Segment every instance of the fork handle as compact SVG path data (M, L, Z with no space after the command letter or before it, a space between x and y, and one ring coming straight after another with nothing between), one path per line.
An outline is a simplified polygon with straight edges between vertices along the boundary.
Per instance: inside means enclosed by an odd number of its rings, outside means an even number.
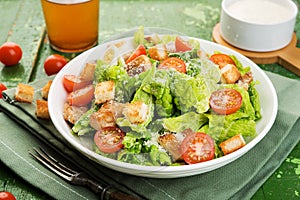
M140 199L136 197L126 193L122 191L117 189L110 185L105 187L102 186L90 179L88 179L85 183L87 186L95 192L101 194L100 199L103 200L138 200Z
M111 186L109 186L103 190L101 194L101 200L132 200L138 200L140 199L134 196L119 190Z
M94 192L101 195L100 198L102 200L138 200L140 199L132 195L126 193L120 190L119 190L111 185L102 185L98 183L91 179L87 178L85 174L81 172L76 175L74 181L76 178L76 183L79 185L86 186L92 190Z

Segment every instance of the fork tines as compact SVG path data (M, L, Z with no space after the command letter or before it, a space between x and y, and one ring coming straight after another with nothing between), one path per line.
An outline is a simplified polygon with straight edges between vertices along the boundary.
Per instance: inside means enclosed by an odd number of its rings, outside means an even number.
M53 157L40 147L39 150L35 148L33 148L36 154L29 152L30 155L35 159L53 172L57 175L72 184L77 185L89 187L92 191L98 193L96 194L100 194L100 199L109 199L122 200L126 199L131 200L135 200L140 199L115 188L111 185L104 184L100 184L91 179L83 172L78 172L74 170L69 168L58 161Z
M36 148L33 148L37 155L33 154L34 153L29 152L30 155L42 164L48 168L56 174L68 181L71 181L73 175L77 174L79 173L69 168L57 161L57 160L47 153L42 148L38 148L41 150L37 150Z

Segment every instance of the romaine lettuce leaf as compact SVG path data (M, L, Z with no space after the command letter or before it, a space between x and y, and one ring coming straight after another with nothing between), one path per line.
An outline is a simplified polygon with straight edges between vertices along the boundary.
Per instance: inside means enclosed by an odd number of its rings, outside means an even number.
M119 152L117 159L124 162L141 165L150 166L168 166L172 164L171 158L170 157L166 152L160 151L157 147L153 146L152 146L150 151L149 152L141 153L136 153L130 152L126 150L123 150Z
M241 74L242 75L244 75L251 70L249 66L247 67L243 67L243 66L240 62L236 57L237 56L231 55L229 55L234 61L236 65L236 66Z
M151 149L149 153L150 158L154 166L168 166L172 164L172 161L170 156L165 152L159 150L156 146L153 145L152 144Z
M193 77L191 77L185 74L177 72L178 73L174 73L174 74L170 87L172 95L174 98L174 102L179 110L183 113L189 112L194 110L199 113L201 113L206 112L209 108L209 100L211 92L207 86L204 80L197 79Z
M94 131L94 127L93 129L90 125L90 115L95 112L99 109L99 105L91 105L93 106L82 115L81 116L71 129L71 132L80 136L84 135L90 132Z
M141 101L141 102L145 103L148 107L148 112L146 120L142 123L138 124L134 124L132 123L124 116L117 119L116 122L118 126L127 129L132 129L130 130L140 133L144 133L146 136L144 137L149 137L146 133L148 132L146 128L147 126L152 120L154 113L154 107L153 96L142 89L145 84L149 83L149 81L151 81L154 76L155 72L155 67L152 67L152 68L146 71L143 77L141 85L136 91L131 102Z
M121 79L128 79L129 77L129 76L126 71L125 68L119 65L109 65L103 61L98 59L95 72L95 78L96 82L101 82L109 80L117 81Z
M250 100L249 92L242 87L236 84L227 84L225 85L221 85L221 87L230 88L237 90L242 96L242 105L240 109L239 110L247 114L249 118L250 119L255 120L256 118L256 116L254 108Z
M210 135L216 142L218 144L238 134L242 134L244 138L247 138L248 140L253 139L256 135L256 124L254 120L250 119L249 118L245 113L239 111L233 114L229 115L206 114L209 119L209 123L205 130L203 128L202 131L203 131Z
M257 89L256 90L255 85L258 83L254 81L252 81L249 86L249 87L248 91L250 96L250 100L255 111L255 118L256 116L255 120L261 119L262 115L261 114L261 108L259 95Z
M155 109L157 114L161 117L170 117L174 113L173 98L171 94L170 88L169 85L171 78L169 73L167 72L170 70L156 70L155 77L149 82L145 84L144 84L142 89L146 92L153 95L155 98Z
M167 118L162 119L163 123L162 124L165 129L170 131L173 132L181 132L189 128L194 131L196 131L202 126L208 122L208 119L204 114L200 113L200 114L193 112L188 112L190 113L186 113L177 117Z

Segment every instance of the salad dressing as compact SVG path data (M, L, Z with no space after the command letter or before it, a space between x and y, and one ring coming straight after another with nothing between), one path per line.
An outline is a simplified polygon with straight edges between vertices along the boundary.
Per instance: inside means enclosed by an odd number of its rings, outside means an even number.
M235 1L235 2L228 6L228 12L233 16L238 19L251 23L262 24L273 24L282 22L287 20L291 18L292 14L291 10L287 7L282 4L284 3L276 3L276 1L266 0L238 0L240 1Z

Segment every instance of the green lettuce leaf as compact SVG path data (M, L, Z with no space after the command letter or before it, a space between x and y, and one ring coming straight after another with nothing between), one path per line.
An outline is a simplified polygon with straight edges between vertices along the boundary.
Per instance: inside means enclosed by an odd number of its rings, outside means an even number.
M134 124L129 121L125 116L117 119L116 122L118 126L127 129L131 129L132 131L145 134L145 137L148 137L147 132L148 132L146 128L149 123L151 122L154 115L154 107L153 96L142 89L145 84L149 83L149 81L151 81L154 76L155 72L155 67L152 67L152 68L146 71L140 87L137 90L133 97L132 102L140 101L144 103L148 106L148 114L146 120L142 123L138 124Z
M261 108L259 95L257 89L256 90L255 85L258 83L253 81L252 81L249 86L249 87L248 91L250 96L250 100L255 111L255 118L256 116L255 120L261 119L262 115L261 112Z
M230 115L228 115L206 114L209 120L208 126L199 130L205 132L211 136L215 141L218 144L238 134L242 134L243 136L249 140L254 138L256 135L256 124L254 120L249 117L247 113L245 113L240 110L236 112Z
M163 117L168 117L172 116L174 112L173 99L169 85L171 79L170 75L167 70L156 70L155 77L149 82L145 84L144 84L142 89L146 92L153 95L155 98L155 104L156 108L155 108L158 115L158 116Z
M250 99L250 96L247 90L246 90L242 87L236 84L225 84L227 85L223 85L220 87L231 88L237 90L242 96L242 104L240 109L239 110L247 114L249 118L250 119L255 120L256 118L256 116L255 111Z
M173 79L170 85L171 92L173 97L174 97L174 102L178 109L179 110L183 113L189 112L194 110L199 113L201 113L206 112L209 108L209 100L211 92L209 88L207 86L204 80L194 78L182 73L176 72L178 73L174 73Z
M99 107L98 105L94 105L81 116L71 129L71 132L80 136L84 135L90 132L94 131L94 127L93 129L90 125L90 115L95 112L99 109Z
M186 113L177 117L167 118L162 119L163 123L164 124L162 124L165 129L170 131L173 132L181 132L189 128L193 130L193 131L197 131L202 126L208 122L208 119L204 114L200 113L200 114L193 112L188 112L190 113Z
M97 62L95 73L96 80L97 82L101 82L110 80L117 81L121 79L129 79L129 76L126 71L125 68L119 65L109 65L104 62L105 61L99 60Z
M248 66L249 67L244 67L241 63L237 58L237 57L233 55L229 55L233 60L235 62L236 66L243 77L243 75L244 75L252 69Z

